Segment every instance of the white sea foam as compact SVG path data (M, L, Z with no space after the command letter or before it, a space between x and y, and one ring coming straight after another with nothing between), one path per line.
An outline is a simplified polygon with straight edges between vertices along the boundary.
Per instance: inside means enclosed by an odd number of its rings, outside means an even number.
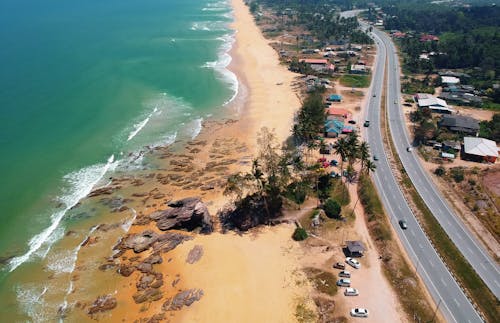
M194 125L192 129L192 132L191 139L195 139L199 134L201 132L202 126L203 118L198 118L193 121Z
M216 39L221 41L219 58L217 61L207 62L201 67L206 68L212 68L219 74L221 79L228 84L229 84L233 94L223 105L226 105L233 101L236 97L238 93L239 89L239 83L236 75L227 68L232 61L232 57L228 53L231 49L235 40L234 39L234 34L227 34Z
M201 21L197 22L193 22L190 29L194 31L223 31L227 29L227 22L225 21Z
M151 113L147 115L147 116L145 119L138 123L133 126L134 128L135 129L131 131L127 139L127 141L129 141L135 137L146 125L149 121L150 119L153 115L155 113L158 111L158 107L156 105L155 107Z
M127 233L130 229L137 216L137 213L135 209L133 208L129 209L131 210L133 215L132 218L124 222L121 226L124 232Z
M47 291L48 290L46 286L23 285L16 287L16 297L18 301L21 305L24 312L30 317L33 322L43 322L47 320L43 311L45 307L45 303L44 296Z
M11 259L9 263L10 271L14 270L19 266L30 259L33 254L38 251L43 244L49 241L61 222L67 211L74 207L80 200L89 194L94 186L101 180L108 170L112 170L116 165L113 154L108 159L106 164L99 164L88 167L64 176L64 179L68 185L67 194L60 197L60 201L64 205L64 209L58 211L52 214L51 219L51 225L41 232L33 237L29 242L29 250L23 255Z

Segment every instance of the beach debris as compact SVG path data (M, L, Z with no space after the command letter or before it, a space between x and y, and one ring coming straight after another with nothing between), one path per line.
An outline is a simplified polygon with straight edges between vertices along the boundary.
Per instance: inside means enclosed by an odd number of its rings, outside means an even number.
M201 227L201 233L211 233L213 230L213 224L210 215L206 206L199 197L190 197L188 198L182 199L168 204L169 209L162 211L158 211L151 214L150 218L156 222L159 229L163 231L171 229L185 229L191 231L198 227Z
M203 247L200 245L195 245L189 252L187 257L186 260L187 263L192 264L198 261L203 255Z
M195 302L200 300L204 294L203 290L199 289L188 289L190 290L185 290L177 294L172 298L167 299L167 301L163 304L162 309L165 311L173 311L180 310L184 306L189 306Z
M94 314L98 312L103 312L108 311L114 309L117 305L117 300L110 294L106 295L100 296L92 303L88 310L88 314Z

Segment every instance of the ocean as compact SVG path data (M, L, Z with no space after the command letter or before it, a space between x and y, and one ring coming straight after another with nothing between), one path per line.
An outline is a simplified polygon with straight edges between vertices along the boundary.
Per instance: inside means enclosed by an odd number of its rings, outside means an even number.
M229 1L191 0L117 0L99 1L51 0L2 0L0 4L0 112L1 119L0 136L0 204L2 208L0 215L0 317L8 321L36 321L55 320L53 316L67 299L54 292L49 303L44 296L54 289L48 277L73 271L81 240L86 236L75 235L73 242L60 242L78 227L94 229L100 211L98 206L90 205L74 209L93 188L105 185L114 172L125 172L148 167L148 161L143 158L143 152L152 147L169 145L178 140L196 138L203 121L219 114L238 92L237 77L226 69L231 60L228 53L233 43L233 32L229 27L232 17ZM59 280L57 288L72 290Z

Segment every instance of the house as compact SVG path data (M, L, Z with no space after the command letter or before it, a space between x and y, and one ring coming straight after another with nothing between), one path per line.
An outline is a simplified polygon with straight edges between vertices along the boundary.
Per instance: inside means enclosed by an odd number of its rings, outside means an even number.
M418 93L415 97L415 99L417 102L418 106L420 109L425 108L429 108L432 112L437 113L446 114L450 114L454 112L454 109L453 109L447 105L446 101L443 100L439 98L437 98L429 94L422 93Z
M494 163L498 157L498 148L495 142L491 140L483 138L477 137L464 137L464 150L463 148L464 155L464 159L467 159L480 162L486 161L487 162Z
M460 83L460 79L456 77L452 76L441 76L441 83L445 85L455 85Z
M346 241L346 247L347 251L350 256L359 257L363 256L364 252L365 252L366 248L362 242L360 241Z
M466 92L461 86L460 88L448 87L446 92L442 92L439 96L439 98L452 102L458 105L464 105L481 106L483 102L482 103L482 98L474 94Z
M325 109L325 112L327 116L327 120L339 120L343 121L345 120L349 120L353 117L352 116L351 112L345 109L341 108L329 107L331 108Z
M331 71L335 69L334 65L329 63L327 59L300 59L299 62L302 63L308 64L314 70L318 72Z
M366 66L367 65L365 65L355 64L351 65L350 72L352 74L365 74L369 71L368 70Z
M435 41L439 41L439 37L436 36L431 34L422 34L420 37L420 42L426 42Z
M326 120L325 123L325 137L331 138L335 138L339 136L342 132L344 127L344 123L342 121L334 119L335 120Z
M480 128L479 121L471 117L460 115L444 115L438 124L441 128L445 128L452 132L465 133L471 135L477 135Z
M406 33L397 31L393 33L392 36L394 38L405 38L407 36Z
M341 102L342 100L342 96L338 94L334 94L330 95L327 99L327 101L334 102Z
M443 141L442 144L442 149L446 151L448 151L453 150L457 152L461 150L461 146L460 142L456 141Z

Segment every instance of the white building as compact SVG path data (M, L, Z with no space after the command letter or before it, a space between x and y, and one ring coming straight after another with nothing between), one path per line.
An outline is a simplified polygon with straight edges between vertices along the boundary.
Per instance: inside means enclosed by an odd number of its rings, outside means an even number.
M450 76L441 76L441 82L446 85L455 85L460 83L460 79L456 77Z
M435 113L450 114L454 112L454 109L447 105L446 101L442 99L433 96L429 94L422 93L418 93L415 98L420 109L424 108L428 108Z

